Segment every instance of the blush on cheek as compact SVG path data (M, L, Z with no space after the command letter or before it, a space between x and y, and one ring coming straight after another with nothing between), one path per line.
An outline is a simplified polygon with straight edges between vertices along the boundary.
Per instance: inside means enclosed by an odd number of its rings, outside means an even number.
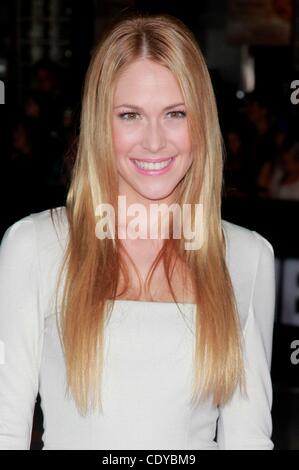
M136 142L136 139L132 138L126 131L118 129L115 129L113 136L114 146L115 151L117 155L124 155L129 154L130 151Z

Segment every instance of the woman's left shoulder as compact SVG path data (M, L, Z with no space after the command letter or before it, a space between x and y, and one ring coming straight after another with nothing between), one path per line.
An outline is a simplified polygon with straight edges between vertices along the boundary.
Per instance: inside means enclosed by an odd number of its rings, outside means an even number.
M254 263L259 259L262 252L267 254L265 256L274 257L274 250L272 245L268 239L263 235L256 231L222 219L222 226L224 230L226 238L229 261L237 261L239 259L247 260L249 264Z
M265 298L269 305L273 307L275 284L275 264L274 251L270 241L258 232L230 222L222 220L222 226L224 230L227 246L227 263L237 301L242 328L245 328L248 319L251 303L257 299L264 309L264 304L261 299Z

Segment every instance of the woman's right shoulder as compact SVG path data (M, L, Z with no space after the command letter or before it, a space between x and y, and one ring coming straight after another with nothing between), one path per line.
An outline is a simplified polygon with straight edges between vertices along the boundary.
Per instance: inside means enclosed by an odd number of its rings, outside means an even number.
M7 228L6 229L2 237L1 244L2 249L11 247L15 250L21 249L23 252L35 243L40 249L44 249L48 247L66 240L68 233L68 225L65 205L51 209L47 209L43 211L29 214L16 221Z

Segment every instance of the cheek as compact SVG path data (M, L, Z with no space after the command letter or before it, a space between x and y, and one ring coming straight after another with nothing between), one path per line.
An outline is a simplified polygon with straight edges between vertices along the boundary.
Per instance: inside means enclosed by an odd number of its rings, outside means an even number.
M126 133L121 130L122 129L116 128L115 128L113 132L113 140L115 152L118 158L119 157L125 153L128 146L128 139Z
M191 152L191 143L189 134L188 129L184 128L183 128L174 133L173 136L174 142L175 142L178 149L183 153L187 154Z
M128 152L130 151L136 140L136 136L135 136L126 129L122 128L118 126L114 126L113 131L113 141L115 152L118 157L120 157L124 155Z

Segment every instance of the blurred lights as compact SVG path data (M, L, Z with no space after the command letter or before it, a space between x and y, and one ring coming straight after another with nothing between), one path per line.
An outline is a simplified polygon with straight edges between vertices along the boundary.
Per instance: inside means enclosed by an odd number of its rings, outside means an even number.
M245 97L245 94L243 90L238 90L236 93L236 97L241 100L242 99Z
M255 66L254 59L249 53L249 49L247 45L243 45L241 48L241 78L242 88L247 94L255 89Z
M0 77L4 77L6 75L7 71L7 64L5 60L6 59L0 58Z

